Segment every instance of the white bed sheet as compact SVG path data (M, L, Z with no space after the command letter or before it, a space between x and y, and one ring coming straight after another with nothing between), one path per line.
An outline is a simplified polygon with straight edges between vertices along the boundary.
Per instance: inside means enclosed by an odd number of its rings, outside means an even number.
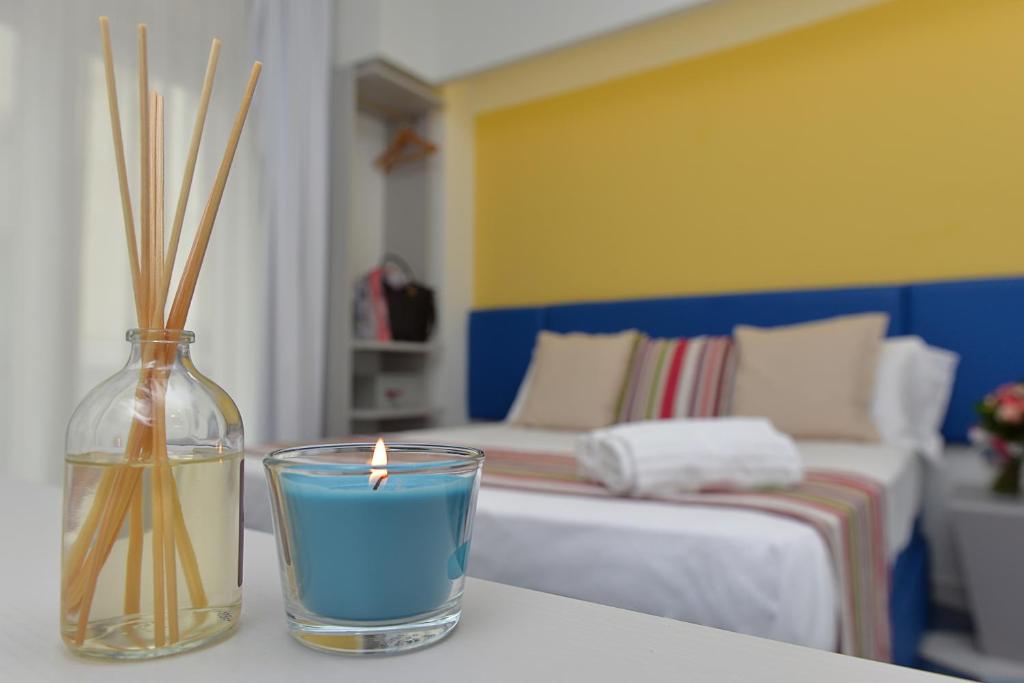
M479 497L469 568L476 577L822 649L833 649L837 640L838 595L835 576L824 542L812 528L796 520L754 511L625 499L592 498L484 487ZM887 543L892 558L907 544L920 503L921 466L916 455L881 445L832 442L797 442L807 467L831 467L871 476L885 486ZM498 422L402 433L405 441L438 442L539 452L570 452L577 433L523 428ZM246 526L270 529L269 503L262 467L251 461L246 475Z

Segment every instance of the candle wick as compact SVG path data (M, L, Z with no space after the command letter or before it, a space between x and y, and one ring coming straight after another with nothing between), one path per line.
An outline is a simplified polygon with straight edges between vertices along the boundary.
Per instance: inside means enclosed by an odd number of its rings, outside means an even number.
M372 488L373 491L377 491L381 485L383 481L387 478L387 474L377 479L374 484Z

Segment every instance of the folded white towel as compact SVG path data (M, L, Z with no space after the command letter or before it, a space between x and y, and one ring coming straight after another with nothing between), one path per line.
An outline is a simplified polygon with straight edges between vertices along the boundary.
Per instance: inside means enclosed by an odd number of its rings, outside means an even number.
M638 496L697 490L720 486L738 489L791 486L802 479L802 467L798 451L792 439L775 429L769 420L758 418L714 418L697 419L656 420L628 423L595 430L579 438L576 444L576 454L583 472L602 483L614 493Z

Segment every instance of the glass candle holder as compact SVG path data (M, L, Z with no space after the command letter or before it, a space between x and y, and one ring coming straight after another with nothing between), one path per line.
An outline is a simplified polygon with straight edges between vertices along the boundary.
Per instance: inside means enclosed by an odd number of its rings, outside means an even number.
M264 458L272 501L285 607L291 634L302 643L315 649L354 654L393 653L426 646L448 635L459 620L483 452L470 448L416 444L387 444L385 465L382 441L376 447L369 443L312 446L279 450Z

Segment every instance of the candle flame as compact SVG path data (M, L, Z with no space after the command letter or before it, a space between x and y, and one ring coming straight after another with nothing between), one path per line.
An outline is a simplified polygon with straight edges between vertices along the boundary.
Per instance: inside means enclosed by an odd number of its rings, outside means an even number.
M376 491L388 477L387 467L387 452L382 438L378 438L373 453L370 465L371 469L369 477L369 484Z

